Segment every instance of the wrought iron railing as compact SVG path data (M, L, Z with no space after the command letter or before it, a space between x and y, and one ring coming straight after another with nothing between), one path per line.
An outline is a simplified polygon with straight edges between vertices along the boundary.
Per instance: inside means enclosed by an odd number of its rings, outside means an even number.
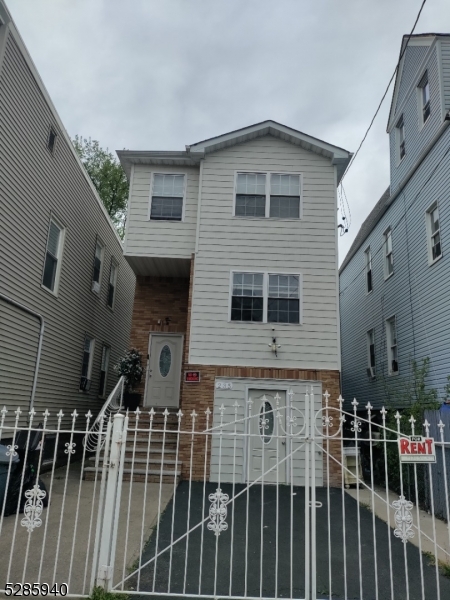
M99 435L99 433L105 432L109 418L112 414L118 412L123 406L124 377L122 375L114 389L108 397L89 431L85 436L83 440L83 443L87 451L92 452L97 451L99 443L102 448L105 441L105 435Z

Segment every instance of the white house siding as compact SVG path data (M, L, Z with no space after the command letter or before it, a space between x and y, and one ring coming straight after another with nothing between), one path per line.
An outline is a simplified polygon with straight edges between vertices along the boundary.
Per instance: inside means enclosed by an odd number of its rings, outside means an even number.
M118 380L112 368L129 343L135 276L123 257L121 244L70 146L70 142L61 131L59 122L11 32L7 40L0 76L0 199L2 226L0 241L0 292L41 314L45 320L44 342L35 403L36 411L48 408L53 415L62 408L67 416L75 409L83 416L88 410L97 411L104 401L98 398L102 344L108 344L111 348L107 386L108 393ZM6 405L10 410L20 406L26 416L29 404L38 333L37 322L0 301L0 406ZM49 223L52 213L66 227L66 231L58 296L53 295L41 287ZM86 334L96 339L91 390L87 393L79 393L84 338ZM91 291L94 254L97 236L101 238L105 249L100 296ZM107 291L112 256L118 263L118 276L114 310L107 308ZM58 133L55 152L51 155L46 146L51 124Z
M420 107L418 100L417 88L414 84L409 95L405 99L402 111L398 104L394 124L390 132L390 160L391 182L391 194L395 192L398 186L413 166L421 153L436 133L442 122L442 113L440 87L440 80L438 64L438 50L439 46L435 45L428 60L419 74L418 70L424 58L421 53L408 56L402 76L400 88L409 86L418 82L418 78L427 70L429 78L431 113L426 123L422 126ZM401 114L404 114L405 134L405 146L406 154L401 162L397 165L396 138L396 123Z
M335 173L330 160L272 136L267 136L213 153L204 158L201 197L201 217L195 265L189 355L189 363L196 364L249 366L277 366L281 368L318 369L339 369L336 250L336 196ZM303 325L295 325L229 322L229 307L230 273L231 269L242 271L262 271L301 274L303 283L302 303ZM234 180L236 170L248 170L303 173L303 218L299 220L282 220L267 218L245 218L233 217ZM281 348L277 360L267 347L273 335L272 326Z
M377 409L383 405L400 406L399 396L404 397L407 384L411 381L410 359L414 358L419 362L426 357L430 358L430 372L426 384L437 389L442 398L450 369L450 305L447 300L450 295L450 206L448 200L450 188L450 128L448 128L401 193L396 199L340 275L340 298L343 396L348 404L355 396L363 408L368 401ZM429 266L425 220L425 212L435 200L439 202L440 226L443 257L433 265ZM399 374L390 377L387 372L385 320L395 314L397 319ZM383 270L383 233L388 227L392 228L394 275L385 281ZM366 374L368 363L367 331L375 328L376 362L376 380L370 381ZM370 245L372 253L373 293L365 293L364 250Z
M302 417L305 407L305 393L313 387L316 412L322 408L322 386L320 382L311 382L295 380L276 380L241 378L217 378L215 382L231 382L233 389L215 389L214 404L214 431L211 437L211 461L210 480L218 483L220 469L220 483L232 483L234 478L235 483L242 483L246 481L246 457L248 450L248 439L245 435L248 431L248 407L247 402L249 390L290 390L294 391L293 402L293 415L297 416L299 427L293 430L294 434L300 431L303 423ZM293 457L292 472L294 485L305 485L305 450L299 447L302 443L294 441L292 447ZM315 471L316 485L323 486L323 458L321 448L315 447ZM220 435L220 414L219 409L223 403L225 409L223 419L223 432L233 433L235 429L235 402L238 402L236 425L237 436ZM290 464L288 464L286 481L289 483ZM319 430L321 429L321 413L318 418ZM280 471L284 467L280 465Z
M199 169L191 167L134 165L131 182L131 193L128 211L128 220L125 253L132 256L182 258L190 258L195 249L198 196ZM169 221L149 221L150 185L152 173L186 173L186 192L184 214L184 220L179 222Z

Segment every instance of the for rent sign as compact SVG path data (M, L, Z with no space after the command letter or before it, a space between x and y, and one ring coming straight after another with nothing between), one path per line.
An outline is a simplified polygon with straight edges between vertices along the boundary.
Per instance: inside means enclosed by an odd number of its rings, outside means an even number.
M402 437L398 439L399 453L401 462L410 463L432 463L436 462L435 444L434 439L421 436L411 436L409 437Z

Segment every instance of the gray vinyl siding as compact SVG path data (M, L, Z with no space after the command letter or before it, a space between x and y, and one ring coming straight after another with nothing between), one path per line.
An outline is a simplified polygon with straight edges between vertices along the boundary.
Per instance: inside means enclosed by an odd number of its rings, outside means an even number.
M290 368L339 369L336 252L336 199L335 172L330 160L274 137L267 136L207 155L203 163L201 198L201 216L195 266L189 354L190 363L197 364L236 365ZM303 279L302 307L303 311L303 325L297 325L229 322L230 284L230 271L265 271L271 273L300 273ZM301 220L233 217L235 172L240 170L303 173L303 216ZM281 347L277 360L267 348L274 334Z
M210 480L218 483L220 471L220 483L240 483L246 481L246 456L248 449L249 418L248 407L248 390L253 389L292 390L294 394L293 399L293 415L297 416L299 426L291 431L294 435L299 432L302 426L302 415L305 409L305 393L313 384L314 392L315 410L319 411L322 407L322 383L293 380L277 380L276 382L265 379L237 378L216 378L216 381L232 382L232 389L215 389L213 422L215 426L211 442L211 465ZM299 444L300 440L293 444L294 457L292 467L293 485L305 485L305 453L301 451L295 452L295 446ZM316 486L323 486L323 460L320 448L315 446ZM221 422L219 409L223 405L225 409L223 419L223 432L226 434L221 436L217 424ZM237 409L237 421L235 426L235 402L239 405ZM228 433L233 433L236 429L237 437L225 435ZM288 463L286 475L289 476L291 467Z
M377 408L385 404L398 406L396 395L404 391L410 378L410 359L414 358L419 361L428 356L431 361L427 385L437 389L441 398L450 372L450 236L450 151L450 128L448 128L419 168L340 275L340 300L343 395L348 403L355 396L363 406L369 401ZM429 265L425 213L435 200L439 203L440 226L443 257L434 264ZM397 319L399 375L388 376L385 328L385 320L395 314ZM394 275L385 282L383 267L383 233L389 225L392 229ZM376 380L370 381L367 376L368 354L366 333L375 328L376 362ZM370 245L372 253L373 279L373 292L366 295L364 250Z
M8 37L0 77L0 199L2 226L0 241L0 292L43 315L45 322L44 342L35 403L38 413L48 408L52 415L61 409L67 415L75 409L83 416L89 409L96 413L104 401L98 397L102 343L111 347L106 391L110 392L118 379L112 368L129 344L135 276L123 257L122 248L109 220L99 203L57 120L11 32ZM19 405L26 415L29 404L38 333L37 321L0 301L0 405L13 410ZM41 286L49 223L52 214L66 228L58 296L53 295ZM91 390L87 393L78 392L85 334L95 339ZM105 245L100 295L91 291L94 254L97 235ZM117 283L114 311L107 306L109 275L112 256L118 265ZM55 153L51 155L46 146L50 125L58 132Z
M128 211L128 223L125 253L132 256L183 258L190 258L195 249L199 172L199 168L186 167L150 166L134 165L131 183L131 193ZM149 220L150 186L152 173L186 173L186 184L184 215L184 220L179 222L169 221L153 221Z
M429 46L408 46L404 55L403 64L402 76L397 97L396 108L398 108L406 96L407 93L412 81L415 77L417 73L417 69L424 59L429 49Z
M445 39L440 41L441 48L442 66L443 92L444 102L444 106L446 110L450 110L450 40Z
M442 122L441 90L438 63L438 54L439 46L435 45L424 68L418 71L424 57L423 53L408 54L402 74L400 89L407 88L414 82L416 83L427 69L430 88L430 99L431 113L425 124L422 126L422 116L417 87L415 84L406 100L402 111L398 102L394 125L390 132L390 157L391 179L391 193L395 192L398 186L413 166L421 153L436 133ZM405 148L406 154L402 161L398 164L396 148L396 124L401 114L403 114L405 129ZM428 51L428 47L419 47L423 51Z

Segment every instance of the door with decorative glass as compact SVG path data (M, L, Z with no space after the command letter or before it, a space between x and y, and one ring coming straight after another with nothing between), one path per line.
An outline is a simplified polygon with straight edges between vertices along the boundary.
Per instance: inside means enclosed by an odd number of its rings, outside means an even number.
M147 380L144 406L165 407L178 407L179 403L181 372L183 341L183 335L179 334L157 334L151 333L149 341L149 358L147 372Z
M281 427L284 427L286 407L286 395L285 391L267 390L249 390L249 397L252 402L251 407L251 414L249 419L250 437L250 446L248 475L249 481L262 480L266 483L286 483L286 437Z

